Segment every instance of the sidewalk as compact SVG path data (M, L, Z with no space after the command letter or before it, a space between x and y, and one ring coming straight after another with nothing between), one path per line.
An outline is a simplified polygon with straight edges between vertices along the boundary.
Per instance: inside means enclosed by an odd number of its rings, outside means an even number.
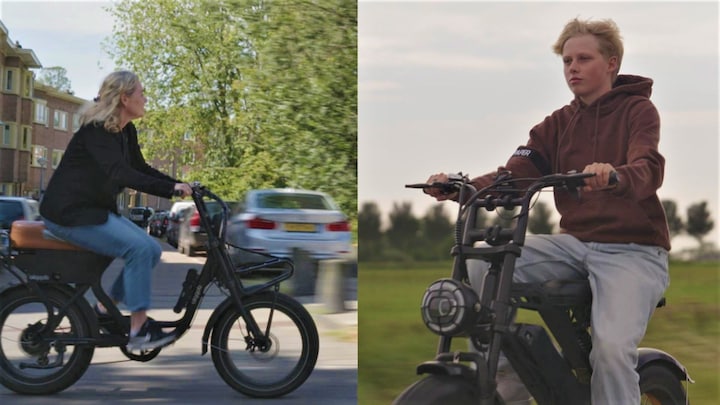
M20 396L0 386L0 403L27 404L45 404L58 399L65 404L84 404L102 402L108 404L147 402L170 404L212 403L216 405L240 402L244 404L265 404L269 400L259 400L243 396L226 385L216 371L209 354L201 356L202 335L206 322L215 306L226 297L216 288L210 288L195 318L191 329L178 341L163 350L157 358L147 363L130 362L117 348L96 349L92 364L82 378L70 388L52 397ZM346 312L329 313L315 296L296 297L313 316L320 336L320 352L314 372L300 388L284 397L271 400L276 405L331 403L341 405L355 405L357 401L357 278L346 279ZM203 256L191 258L178 253L168 245L161 242L164 250L161 262L155 270L153 278L153 308L148 314L158 320L174 320L181 316L172 312L188 268L201 268L205 260ZM103 275L103 284L107 290L122 266L122 260L115 260ZM14 279L0 270L0 290Z

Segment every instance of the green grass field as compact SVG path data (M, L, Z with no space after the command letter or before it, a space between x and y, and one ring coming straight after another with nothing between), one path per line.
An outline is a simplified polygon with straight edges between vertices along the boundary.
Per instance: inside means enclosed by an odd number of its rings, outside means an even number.
M411 265L362 263L360 267L359 304L359 350L358 405L389 404L407 386L418 379L415 369L418 364L434 357L438 338L425 327L420 317L420 301L427 286L434 280L449 276L451 263L417 264ZM720 269L719 263L671 263L671 284L666 294L668 305L655 313L641 346L653 347L669 352L686 366L695 382L689 387L690 401L693 405L714 405L720 403ZM467 345L464 339L455 339L453 349L465 350ZM535 318L533 312L518 315L522 321Z

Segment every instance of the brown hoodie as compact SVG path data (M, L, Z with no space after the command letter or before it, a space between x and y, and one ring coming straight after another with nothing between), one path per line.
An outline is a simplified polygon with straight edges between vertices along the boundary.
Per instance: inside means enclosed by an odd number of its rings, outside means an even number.
M612 164L617 171L620 181L615 189L582 193L579 200L564 191L555 191L555 204L561 216L561 231L572 235L583 241L609 243L633 243L659 246L670 250L669 235L665 213L655 191L662 185L664 170L664 158L658 151L660 120L656 109L650 99L653 80L639 76L619 75L611 90L589 105L585 105L577 98L567 105L554 112L531 130L528 144L519 148L501 169L511 170L513 177L535 177L552 173L563 173L573 170L582 171L585 166L594 162ZM490 173L472 180L479 189L490 184L495 174Z

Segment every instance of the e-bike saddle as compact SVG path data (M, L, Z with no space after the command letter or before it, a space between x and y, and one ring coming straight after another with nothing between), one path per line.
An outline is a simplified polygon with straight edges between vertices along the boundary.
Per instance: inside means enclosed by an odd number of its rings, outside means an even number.
M80 251L84 249L65 241L50 233L45 227L44 222L40 221L19 220L13 222L11 226L10 237L13 248L21 250L26 249L72 250Z

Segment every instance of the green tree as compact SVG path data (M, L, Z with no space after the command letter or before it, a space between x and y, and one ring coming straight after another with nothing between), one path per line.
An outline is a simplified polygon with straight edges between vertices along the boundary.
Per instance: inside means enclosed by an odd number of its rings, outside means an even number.
M554 225L551 220L553 211L542 201L538 201L533 208L528 219L528 231L533 234L552 234L554 230Z
M683 221L678 214L677 210L677 206L674 200L662 200L661 202L663 206L666 216L669 230L669 234L671 238L676 236L681 233L685 229L685 225Z
M393 208L389 215L390 224L385 233L388 245L405 255L414 256L417 249L419 248L418 243L418 233L420 226L420 221L413 215L411 202L403 202L401 203L393 203Z
M418 245L425 248L416 250L415 257L424 260L436 260L450 258L449 253L454 241L454 224L450 219L444 208L445 204L435 204L429 208L425 215L420 222L420 229L419 236L420 242Z
M148 156L162 158L187 169L185 179L204 179L213 188L218 181L230 192L241 196L248 189L266 186L306 188L326 191L334 197L349 216L357 217L357 163L357 11L355 2L340 0L335 2L239 0L156 0L149 2L122 0L113 4L110 11L115 18L113 37L105 44L117 64L140 74L149 101L146 115L141 124L147 137L143 141Z
M358 214L358 256L359 260L368 261L377 260L383 256L383 235L381 227L382 222L381 213L377 204L373 202L365 202L362 206Z
M707 203L705 201L691 205L687 210L687 219L686 232L691 236L697 240L701 248L703 247L703 237L712 230L714 226L714 222L711 220L709 211L707 209Z
M57 90L73 94L71 87L71 81L67 77L67 71L65 68L58 66L49 67L40 69L38 76L36 80L43 84L56 88Z

